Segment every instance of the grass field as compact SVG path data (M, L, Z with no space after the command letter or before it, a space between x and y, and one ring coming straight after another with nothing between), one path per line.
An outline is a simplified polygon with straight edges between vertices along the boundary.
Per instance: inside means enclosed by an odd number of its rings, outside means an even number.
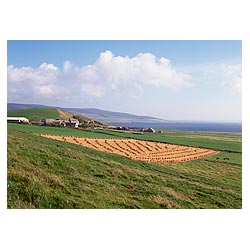
M29 120L33 120L37 121L42 119L49 118L54 119L59 118L59 114L60 115L57 109L51 108L33 108L29 109L13 110L8 110L7 115L11 117L11 116L18 117L25 117L29 119Z
M231 133L225 133L224 136L213 133L212 132L209 136L206 132L206 136L201 133L190 132L178 131L165 131L165 133L145 133L142 135L121 132L111 131L104 131L100 130L95 132L98 133L110 135L115 135L123 137L127 137L137 139L149 140L150 141L166 142L174 144L191 146L204 147L214 149L225 150L235 152L242 152L241 134L235 134L232 137Z
M9 124L9 128L15 128L19 130L36 133L45 134L61 135L70 136L75 136L91 138L129 138L152 141L164 142L181 145L185 145L198 147L202 147L227 151L241 153L242 151L241 134L239 133L196 133L180 131L172 131L170 130L163 133L145 133L141 135L131 133L115 131L107 130L89 130L69 129L49 127L39 126L29 126L25 125Z
M108 125L104 123L96 120L91 119L87 117L79 115L74 115L71 113L63 110L52 108L30 108L30 109L10 110L9 109L7 113L8 117L25 117L29 119L29 121L39 121L46 118L51 119L57 119L68 120L68 119L73 117L77 118L80 122L85 122L89 120L93 120L97 125Z
M166 131L161 134L152 134L136 135L104 130L82 131L74 129L68 129L12 124L8 124L8 208L238 208L242 208L241 134L194 133L171 131ZM36 136L34 133L65 135L93 138L121 138L128 137L145 140L160 141L179 144L212 148L222 150L220 154L193 161L177 163L148 163L132 160L125 157L98 151L69 143Z

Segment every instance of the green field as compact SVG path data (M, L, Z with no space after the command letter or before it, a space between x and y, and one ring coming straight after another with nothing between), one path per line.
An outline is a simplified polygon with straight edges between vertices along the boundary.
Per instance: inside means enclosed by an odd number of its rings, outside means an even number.
M150 134L138 135L114 131L100 130L83 130L34 126L28 125L8 124L8 208L242 208L242 189L241 134L233 133L193 133L177 131L165 131L161 134ZM127 137L148 140L219 149L221 153L217 155L189 162L173 163L163 163L159 164L134 161L125 157L106 153L82 147L77 145L36 136L35 133L66 135L94 138L122 138Z
M109 136L115 135L121 137L126 137L144 140L172 143L173 144L193 146L209 148L235 152L242 152L241 134L234 134L233 139L231 137L233 136L229 133L225 133L224 136L213 133L209 135L200 133L196 133L180 131L172 131L170 130L163 133L145 133L142 135L135 134L122 132L111 131L99 130L100 131L95 131L96 133L105 134Z
M12 110L8 110L7 114L9 118L10 117L25 117L29 119L30 120L34 120L36 121L47 118L51 119L55 119L59 117L59 111L58 113L57 109L51 108L32 108L30 109Z
M39 126L28 125L18 124L8 124L8 128L18 129L20 131L29 132L27 133L44 134L62 135L69 136L74 136L92 138L114 138L121 137L123 136L115 135L108 135L96 132L95 131L97 130L91 129L85 129L85 130L78 128L80 129L66 128L59 127Z
M29 121L39 121L43 119L58 119L56 118L67 120L72 117L74 116L76 118L81 122L85 122L89 120L93 120L97 125L108 125L104 123L96 120L91 119L87 117L79 115L74 115L71 113L66 111L53 108L30 108L30 109L10 110L8 110L7 115L9 117L25 117L29 119Z
M26 125L8 124L9 128L15 128L23 131L44 134L49 134L71 136L75 136L93 138L132 138L136 139L153 141L164 142L175 144L193 146L202 147L221 150L240 153L242 152L242 141L240 133L223 133L225 134L217 133L196 133L180 131L172 131L170 130L163 133L145 133L141 135L125 132L114 131L110 130L96 130L98 129L87 130L58 128L41 126L30 126Z

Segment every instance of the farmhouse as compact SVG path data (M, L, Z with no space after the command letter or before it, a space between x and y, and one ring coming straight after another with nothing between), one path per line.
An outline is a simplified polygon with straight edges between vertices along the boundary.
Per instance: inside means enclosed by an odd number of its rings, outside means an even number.
M52 119L44 119L43 121L45 125L50 125L54 124L54 121L56 120Z
M29 123L29 120L25 117L7 117L7 122L10 123L20 123L18 124L23 123Z
M44 122L40 121L31 121L31 124L34 125L40 126L44 125Z
M74 118L69 118L69 120L53 119L44 119L37 125L53 126L69 127L72 128L78 128L79 122L79 120Z
M74 118L69 118L69 121L67 122L65 122L67 127L69 127L78 128L79 124L79 120Z

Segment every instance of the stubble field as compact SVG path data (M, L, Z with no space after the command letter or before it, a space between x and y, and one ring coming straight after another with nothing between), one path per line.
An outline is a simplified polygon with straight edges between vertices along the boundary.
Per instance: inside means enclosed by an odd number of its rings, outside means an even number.
M145 141L133 139L94 139L78 137L61 136L42 134L40 136L62 141L67 142L73 143L81 146L90 148L106 152L120 155L136 160L144 161L149 162L181 162L193 160L217 154L219 153L219 151L208 149L193 147L175 145L164 143Z

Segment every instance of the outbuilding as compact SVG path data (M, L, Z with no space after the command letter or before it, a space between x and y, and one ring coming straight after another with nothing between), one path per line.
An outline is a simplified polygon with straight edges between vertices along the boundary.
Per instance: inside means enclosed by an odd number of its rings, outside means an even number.
M155 133L155 129L151 128L147 128L149 129L146 129L143 131L148 132Z
M25 117L7 117L7 122L10 123L15 123L24 124L22 123L27 124L29 123L29 120Z
M74 118L69 118L69 121L65 121L66 127L74 128L78 128L79 124L79 120Z

